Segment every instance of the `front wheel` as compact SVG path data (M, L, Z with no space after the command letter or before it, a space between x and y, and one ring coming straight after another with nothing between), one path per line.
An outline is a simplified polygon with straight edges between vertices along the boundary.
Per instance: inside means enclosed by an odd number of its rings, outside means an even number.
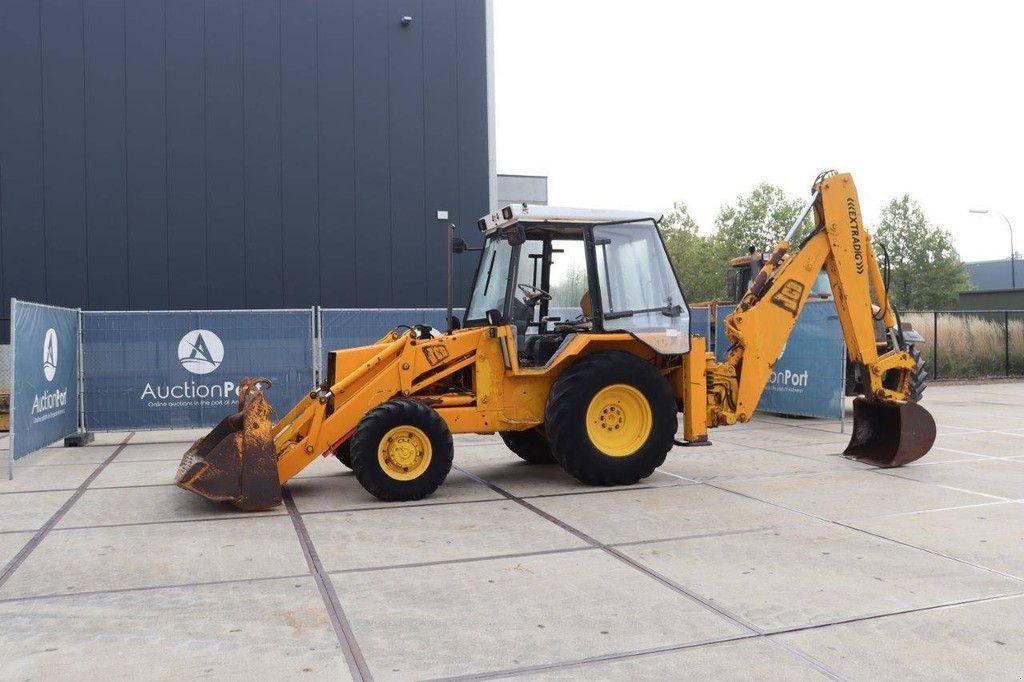
M351 465L361 485L374 496L385 501L404 501L421 499L433 493L445 479L450 470L453 459L453 439L446 423L434 409L419 400L395 399L384 403L371 410L361 419L351 439Z
M661 465L672 446L677 427L675 399L667 380L649 363L634 355L623 352L601 352L584 358L573 365L557 380L549 396L545 414L545 423L553 454L566 471L585 484L610 486L632 484L649 476Z

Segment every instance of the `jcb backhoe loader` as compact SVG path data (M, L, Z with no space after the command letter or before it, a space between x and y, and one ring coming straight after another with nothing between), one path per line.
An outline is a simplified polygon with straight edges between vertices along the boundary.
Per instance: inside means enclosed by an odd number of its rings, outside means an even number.
M280 503L281 487L317 457L333 454L350 466L365 489L382 500L414 500L430 495L446 478L453 460L452 433L499 433L510 449L528 462L556 462L585 485L630 485L652 474L675 444L707 445L709 429L751 419L771 371L822 267L827 271L851 361L863 368L865 394L854 401L854 431L845 455L885 467L902 465L926 454L935 439L935 424L928 412L908 399L915 362L907 350L862 218L852 177L828 172L816 179L809 203L724 324L732 346L720 364L706 349L706 339L689 334L689 311L658 232L656 215L512 205L477 222L486 239L462 328L440 334L424 326L391 331L373 345L330 352L327 379L274 424L264 392L271 383L263 378L241 382L238 414L230 415L186 452L175 478L180 486L213 500L231 501L242 510L264 509ZM872 291L887 335L884 349L877 346L873 328ZM794 250L791 240L813 210L814 227ZM682 411L682 435L679 441L677 413Z

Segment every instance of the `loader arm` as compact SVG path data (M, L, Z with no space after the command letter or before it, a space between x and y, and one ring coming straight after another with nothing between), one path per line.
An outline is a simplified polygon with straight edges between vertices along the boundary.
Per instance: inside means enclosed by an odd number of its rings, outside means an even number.
M712 427L748 421L756 409L774 366L781 354L822 268L827 271L850 360L864 367L866 397L854 406L865 414L858 420L855 413L855 428L861 427L861 439L889 439L893 448L900 449L903 438L892 430L902 422L915 419L922 432L917 458L925 453L934 439L934 423L924 409L905 402L910 398L909 378L917 362L900 344L895 312L890 304L878 263L864 224L854 183L850 174L822 175L816 183L810 203L753 282L736 309L724 320L726 336L732 344L722 363L707 363L708 402L707 425ZM872 291L890 342L881 356L875 339ZM790 240L810 210L814 212L814 228L792 254ZM894 418L891 412L902 409L904 413Z

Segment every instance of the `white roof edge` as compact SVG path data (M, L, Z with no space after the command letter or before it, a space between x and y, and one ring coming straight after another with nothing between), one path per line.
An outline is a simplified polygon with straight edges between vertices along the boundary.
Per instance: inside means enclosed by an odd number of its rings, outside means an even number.
M508 205L483 217L478 222L478 227L487 232L520 222L606 223L625 222L649 219L660 222L663 214L659 212L574 208L522 203Z

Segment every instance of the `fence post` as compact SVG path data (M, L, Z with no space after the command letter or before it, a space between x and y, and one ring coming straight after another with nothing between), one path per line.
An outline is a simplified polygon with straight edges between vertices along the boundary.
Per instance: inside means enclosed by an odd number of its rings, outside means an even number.
M77 358L78 362L78 406L79 410L78 419L78 433L81 434L86 431L85 420L85 399L84 380L85 376L84 359L84 326L83 311L79 307L78 312Z
M938 345L937 322L938 311L933 311L933 373L932 375L934 379L938 379L939 375L938 356Z
M1004 310L1004 354L1005 376L1010 377L1010 365L1009 342L1008 310Z

